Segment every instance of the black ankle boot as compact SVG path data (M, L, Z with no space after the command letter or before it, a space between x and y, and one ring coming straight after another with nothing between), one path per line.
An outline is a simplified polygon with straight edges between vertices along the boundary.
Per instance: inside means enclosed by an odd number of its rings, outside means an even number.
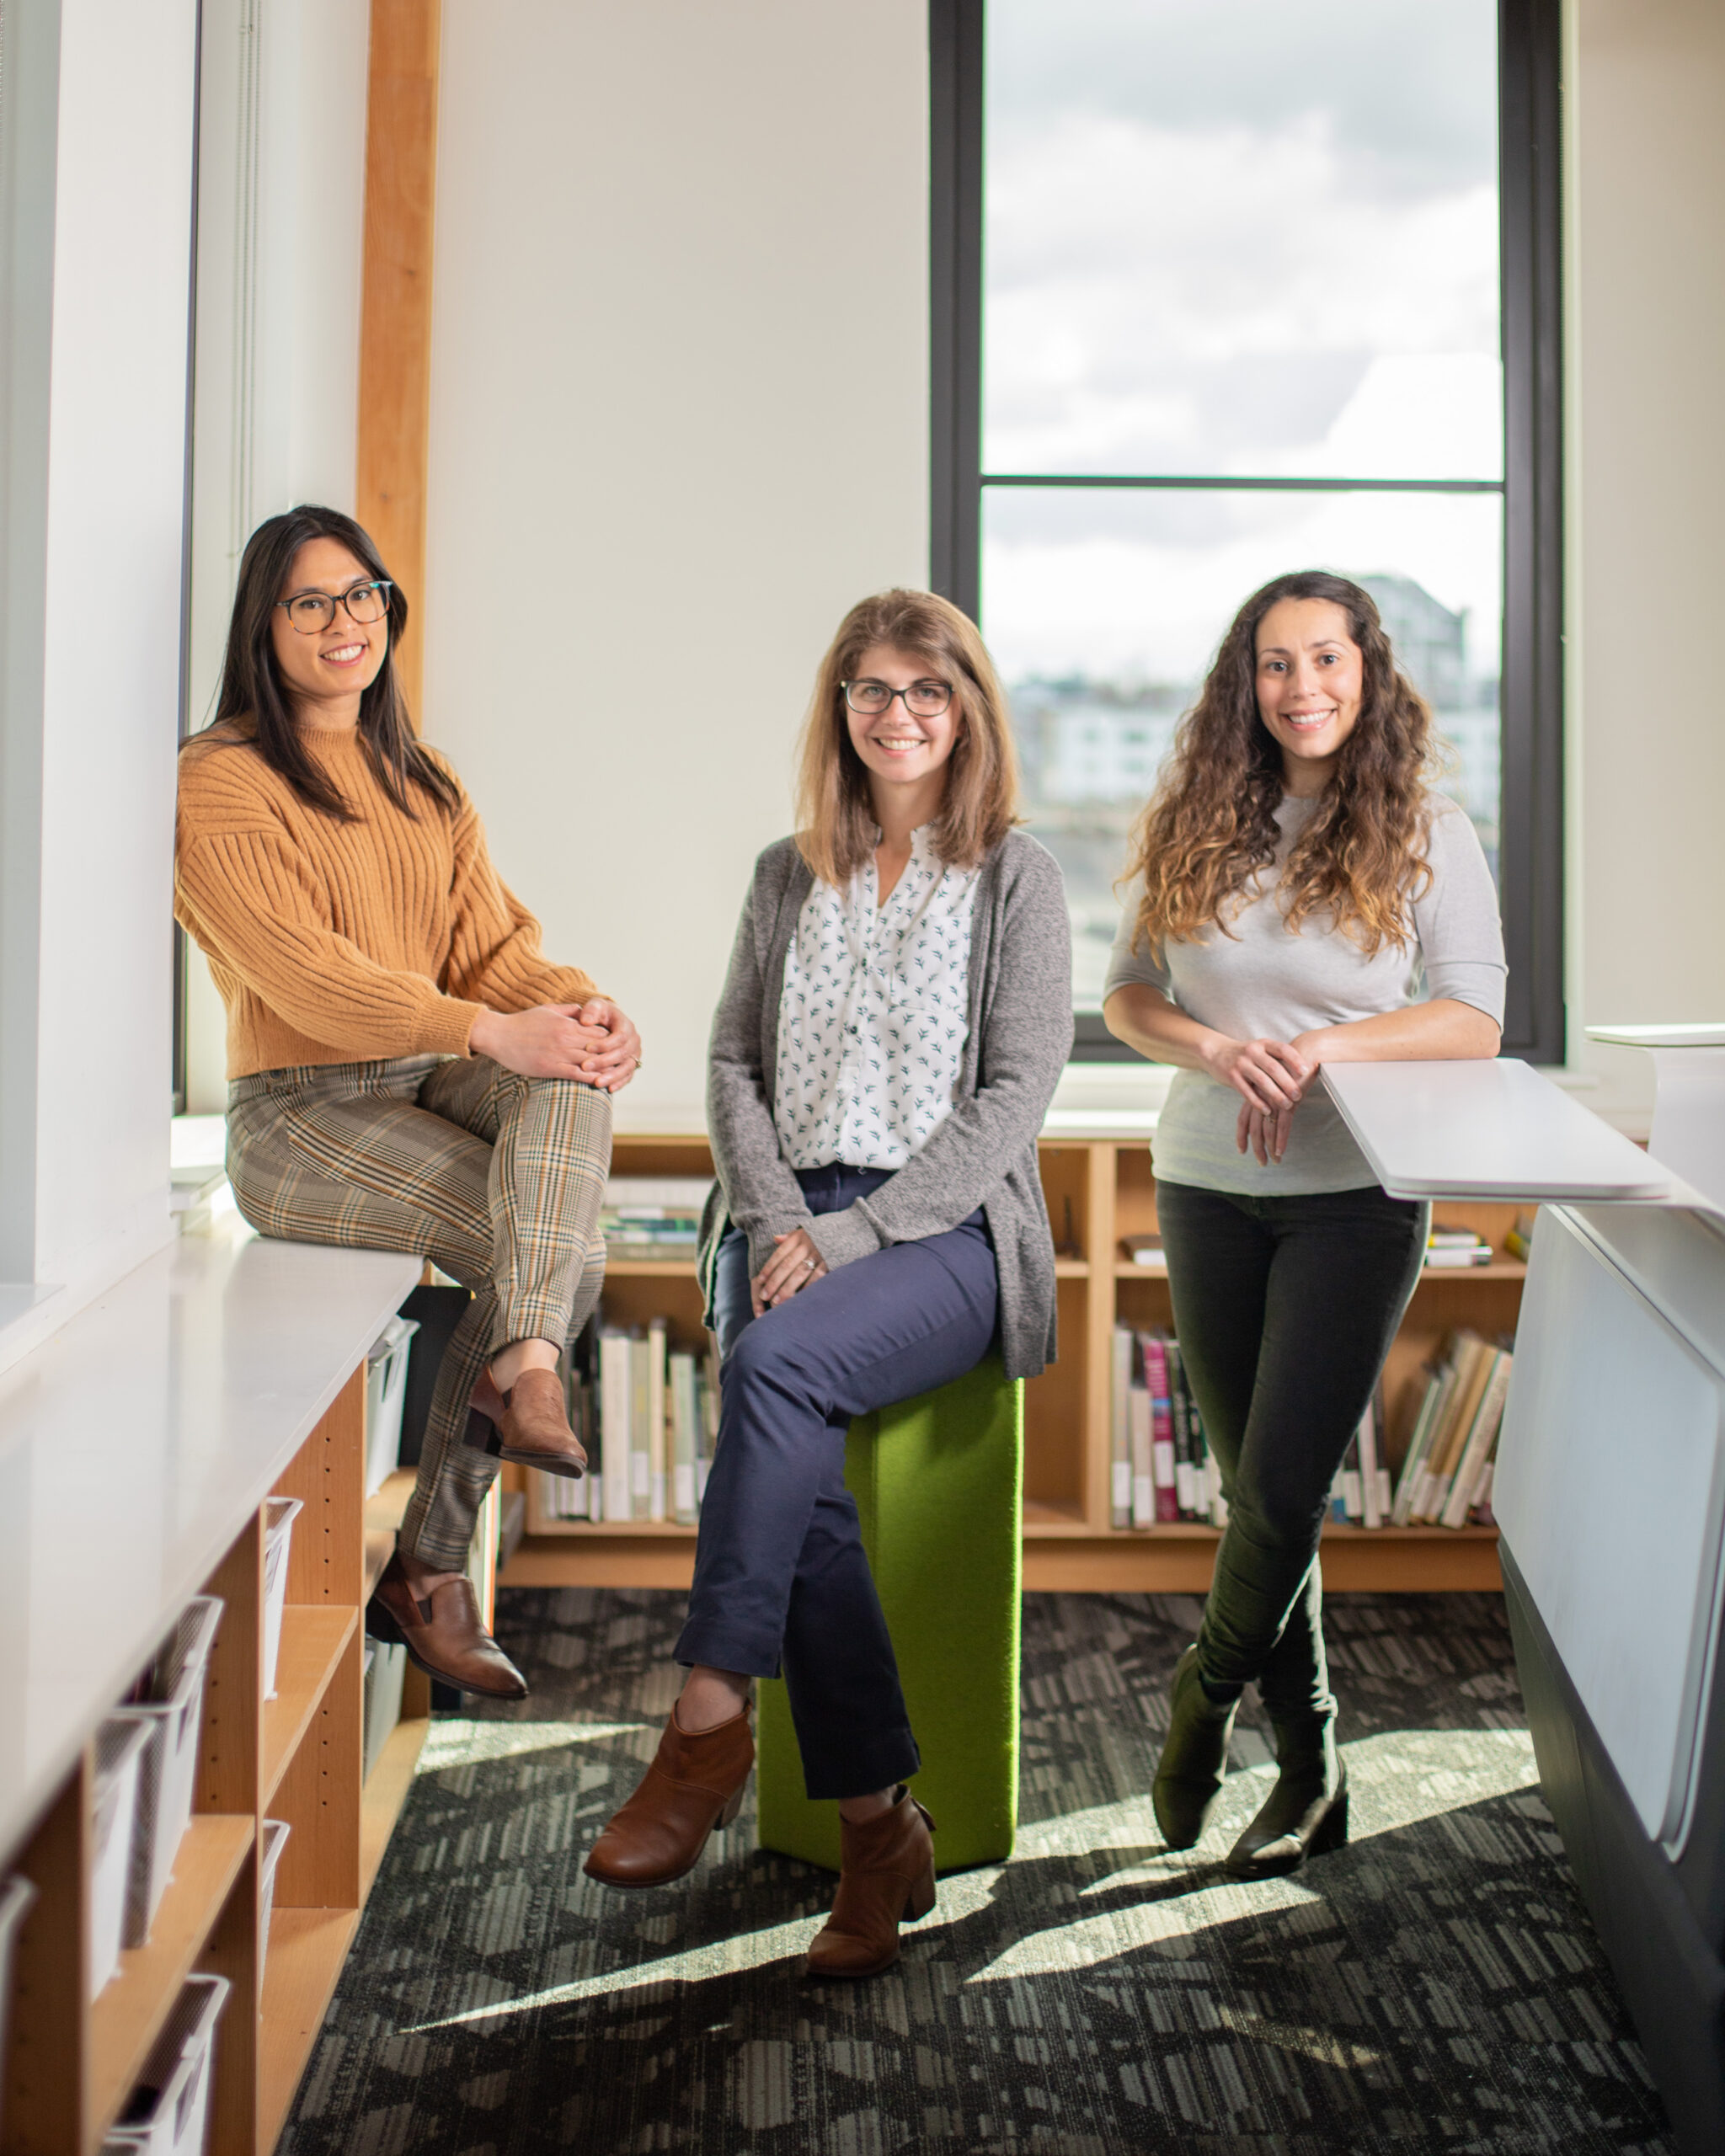
M1296 1870L1309 1855L1324 1854L1344 1845L1348 1838L1348 1796L1345 1770L1336 1755L1332 1718L1312 1716L1290 1722L1274 1721L1279 1778L1268 1799L1242 1835L1226 1861L1226 1870L1239 1878L1263 1878L1283 1876Z
M1239 1700L1219 1705L1204 1690L1194 1646L1187 1649L1178 1664L1171 1691L1170 1723L1153 1784L1152 1798L1156 1818L1169 1849L1183 1849L1194 1846L1201 1838L1224 1781L1230 1737Z

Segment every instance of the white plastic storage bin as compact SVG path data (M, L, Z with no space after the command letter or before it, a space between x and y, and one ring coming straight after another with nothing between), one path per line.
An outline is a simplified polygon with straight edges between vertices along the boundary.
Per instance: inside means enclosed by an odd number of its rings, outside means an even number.
M156 1733L142 1758L123 1935L127 1947L145 1945L191 1814L201 1726L201 1710L208 1660L224 1608L219 1598L198 1596L189 1604L150 1674L148 1700L129 1705L126 1711L154 1724Z
M302 1500L272 1496L267 1502L264 1561L264 1698L275 1699L288 1571L288 1561L293 1522L302 1508Z
M202 2156L206 2148L215 2031L231 1987L222 1977L197 1975L187 1979L120 2120L103 2143L104 2156Z
M104 1719L97 1733L91 1892L90 1995L93 2000L117 1968L122 1939L137 1796L143 1753L159 1732L155 1725L131 1710L123 1710Z
M383 1748L400 1719L403 1684L407 1659L404 1646L366 1640L367 1661L365 1686L363 1774L368 1781Z
M259 1925L258 1957L259 1985L263 1981L279 1862L291 1829L287 1822L266 1818L262 1823L259 1873Z
M393 1316L367 1355L366 1496L372 1496L398 1465L411 1340L419 1329L417 1321Z
M36 1889L30 1881L16 1875L0 1881L0 2058L6 2057L6 2038L12 1993L12 1962L19 1930L26 1914L36 1899ZM0 2127L3 2127L3 2113L0 2113ZM3 2096L3 2083L0 2083L0 2096Z

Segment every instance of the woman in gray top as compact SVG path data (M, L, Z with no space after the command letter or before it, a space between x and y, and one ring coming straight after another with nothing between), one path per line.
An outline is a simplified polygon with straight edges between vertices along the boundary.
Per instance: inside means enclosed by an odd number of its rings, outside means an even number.
M1179 1065L1153 1142L1159 1218L1181 1350L1231 1508L1198 1640L1180 1660L1153 1801L1169 1846L1195 1845L1221 1786L1231 1724L1244 1683L1256 1680L1276 1732L1279 1780L1228 1860L1239 1876L1280 1874L1346 1839L1347 1802L1322 1632L1318 1539L1333 1476L1366 1409L1424 1258L1430 1209L1386 1196L1316 1078L1325 1062L1492 1057L1498 1049L1506 973L1496 896L1477 835L1462 812L1427 788L1431 714L1397 665L1370 595L1343 578L1313 571L1279 578L1250 599L1232 623L1140 830L1132 892L1104 990L1109 1029L1149 1059Z
M708 1110L718 1184L703 1228L701 1264L722 1359L720 1428L703 1503L689 1614L676 1655L691 1671L649 1774L595 1845L586 1870L617 1886L663 1884L692 1868L713 1828L733 1817L754 1757L747 1712L751 1679L783 1672L809 1796L840 1801L843 1868L831 1917L809 1951L813 1973L867 1977L897 1959L899 1922L934 1905L931 1824L903 1786L921 1763L842 1466L851 1418L953 1381L997 1346L1007 1377L1033 1375L1054 1353L1055 1262L1037 1166L1036 1139L1071 1045L1070 935L1060 872L1044 848L1016 830L1017 771L1004 699L975 627L943 599L896 590L853 608L823 662L804 734L798 832L758 858L712 1036Z

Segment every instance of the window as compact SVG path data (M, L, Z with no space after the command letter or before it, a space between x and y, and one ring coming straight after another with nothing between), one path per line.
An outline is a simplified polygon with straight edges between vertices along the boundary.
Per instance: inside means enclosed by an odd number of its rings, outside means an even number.
M1506 1050L1562 1060L1560 506L1557 492L1557 4L1547 0L1340 0L1300 10L1261 0L936 0L932 10L934 329L934 574L937 587L979 616L1012 696L1033 829L1062 862L1074 919L1077 1054L1116 1054L1098 1012L1129 834L1227 620L1258 584L1295 567L1338 568L1372 590L1403 664L1433 705L1452 758L1445 784L1472 815L1498 878L1512 970Z

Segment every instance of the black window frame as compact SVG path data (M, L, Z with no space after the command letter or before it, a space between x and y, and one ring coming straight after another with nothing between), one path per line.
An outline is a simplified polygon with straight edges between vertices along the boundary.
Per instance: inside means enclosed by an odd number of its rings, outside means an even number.
M1502 326L1506 456L1502 492L1504 552L1499 889L1509 974L1502 1052L1553 1066L1565 1061L1563 863L1563 564L1560 84L1562 0L1498 0ZM985 484L1023 483L1013 475L985 474L981 463L985 0L930 0L931 175L931 586L975 618L980 616L981 495ZM1075 1060L1136 1059L1092 1012L1075 1016ZM1192 478L1148 476L1102 483L1189 488ZM1313 481L1301 488L1346 489L1350 482Z

